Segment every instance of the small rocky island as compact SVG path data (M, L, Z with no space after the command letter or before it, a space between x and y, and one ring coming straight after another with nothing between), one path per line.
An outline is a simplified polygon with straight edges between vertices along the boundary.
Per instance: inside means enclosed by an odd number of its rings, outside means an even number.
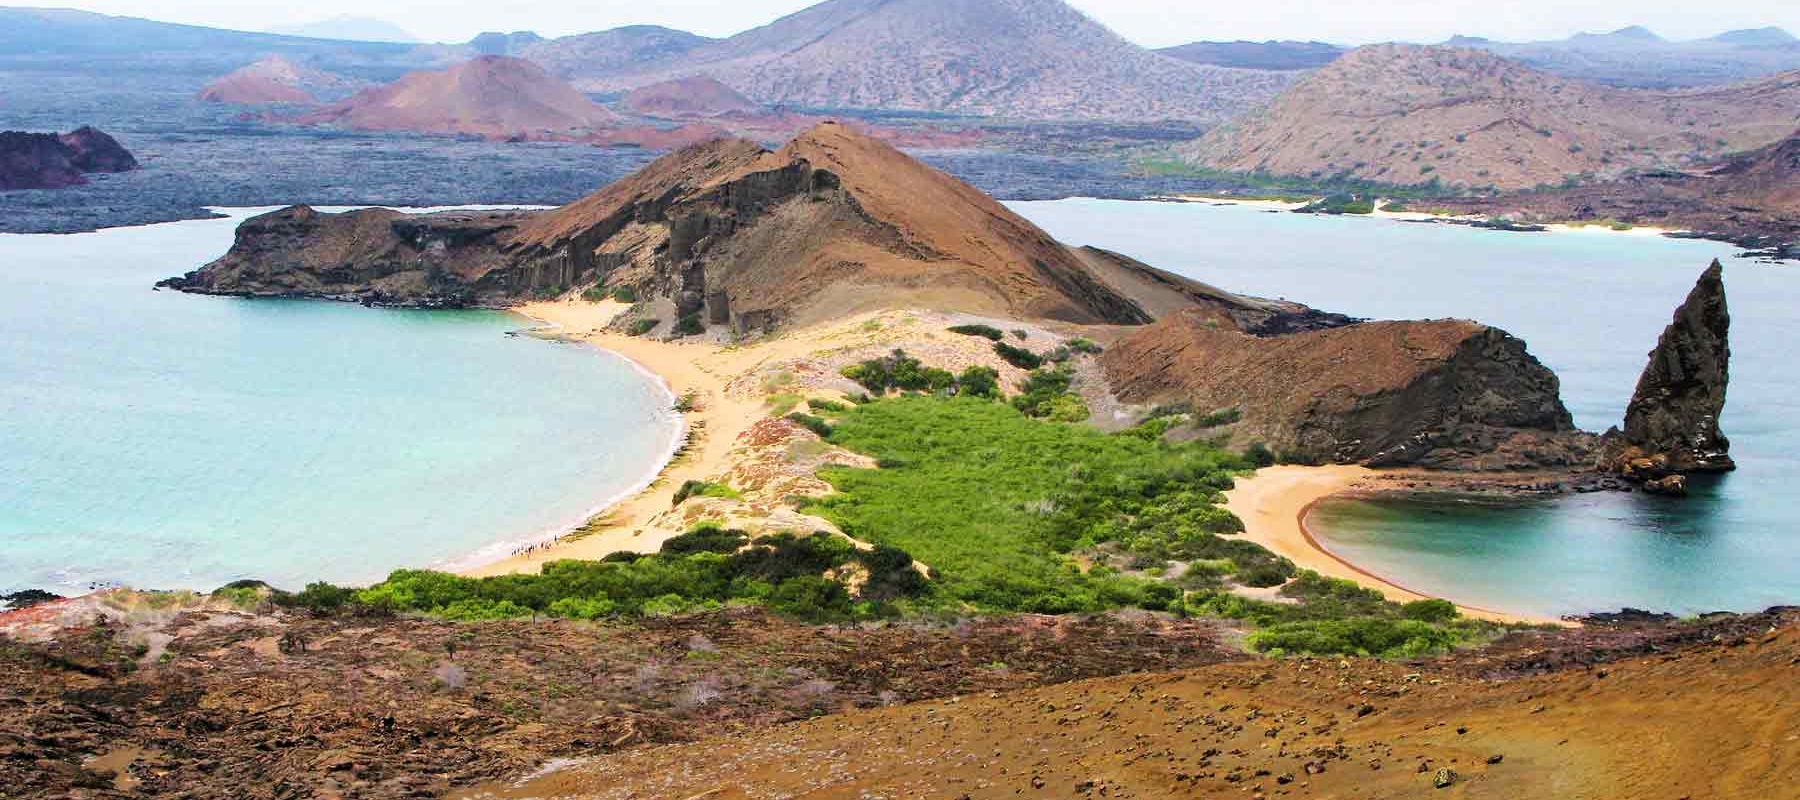
M135 157L108 134L87 125L65 134L12 131L0 132L0 190L55 189L87 183L85 175L93 173L118 173L137 169L139 165Z

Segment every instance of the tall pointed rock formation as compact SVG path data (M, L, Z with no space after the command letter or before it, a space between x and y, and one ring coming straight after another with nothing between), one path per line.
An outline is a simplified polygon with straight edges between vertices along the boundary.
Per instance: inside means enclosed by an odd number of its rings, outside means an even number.
M1727 471L1736 468L1728 453L1730 444L1718 425L1727 394L1729 351L1728 335L1730 322L1720 264L1716 259L1701 277L1660 338L1627 408L1624 429L1616 438L1623 446L1623 456L1615 458L1614 466L1629 476L1661 477L1653 473L1674 474Z

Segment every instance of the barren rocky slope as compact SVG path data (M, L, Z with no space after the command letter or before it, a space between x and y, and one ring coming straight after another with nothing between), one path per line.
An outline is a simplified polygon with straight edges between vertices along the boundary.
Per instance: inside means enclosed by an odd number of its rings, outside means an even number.
M556 79L531 62L504 56L483 56L442 71L412 72L391 84L364 90L340 103L303 116L296 121L308 124L333 124L360 130L401 130L428 133L477 135L490 138L577 137L617 123L617 116Z
M1190 162L1218 169L1321 177L1346 176L1397 184L1441 183L1452 186L1519 189L1584 177L1612 177L1635 169L1692 163L1724 153L1763 146L1792 132L1795 107L1800 106L1800 73L1788 73L1733 86L1672 92L1614 89L1550 75L1482 51L1465 48L1382 45L1358 49L1298 82L1268 107L1215 130L1178 150Z
M1790 677L1800 655L1792 614L1759 617L1709 643L1654 643L1632 628L1518 637L1486 652L1463 653L1436 662L1393 664L1354 659L1232 663L1172 674L1128 676L844 714L765 731L612 754L516 784L498 783L453 795L459 798L695 798L914 796L983 798L1038 797L1117 798L1257 797L1466 798L1764 798L1800 777L1800 698Z
M637 114L671 119L705 118L737 113L757 113L764 109L729 87L711 78L693 77L668 81L637 88L625 94L621 101L624 107Z
M1729 31L1709 38L1685 41L1670 41L1638 25L1604 33L1582 33L1563 40L1514 43L1458 36L1450 44L1484 49L1549 72L1608 85L1653 88L1716 85L1753 79L1771 73L1800 69L1800 41L1779 27Z
M1210 67L1155 54L1128 42L1059 0L830 0L726 40L712 41L669 35L659 38L667 46L643 59L622 60L596 51L594 43L628 37L646 48L647 35L609 32L536 45L525 52L586 91L615 91L692 75L710 75L759 102L813 108L874 108L1049 119L1179 119L1191 122L1217 121L1271 97L1288 81L1285 75Z

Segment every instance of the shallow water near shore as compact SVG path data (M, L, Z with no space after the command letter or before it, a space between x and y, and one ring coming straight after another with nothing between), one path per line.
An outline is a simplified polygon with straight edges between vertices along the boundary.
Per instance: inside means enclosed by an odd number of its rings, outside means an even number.
M330 302L216 298L151 290L155 280L185 272L225 252L244 210L231 217L62 236L0 236L0 513L0 591L31 587L70 593L113 581L145 588L212 588L230 580L257 577L291 589L308 580L371 581L398 567L443 566L483 554L496 557L582 520L590 510L643 482L667 455L679 424L662 384L622 359L588 348L507 335L532 324L516 315L482 311L381 310Z
M1757 609L1800 601L1800 451L1800 403L1791 348L1800 338L1800 277L1793 264L1771 265L1732 257L1740 251L1726 244L1589 230L1528 234L1362 218L1268 213L1257 207L1202 204L1069 200L1010 204L1063 241L1104 247L1233 291L1291 299L1368 318L1475 318L1511 331L1562 378L1563 397L1580 427L1597 431L1618 423L1656 338L1710 259L1723 259L1732 314L1732 380L1723 425L1741 469L1726 477L1696 481L1694 496L1684 501L1625 494L1586 495L1531 502L1472 503L1437 500L1341 500L1322 503L1311 516L1311 529L1332 552L1409 588L1475 606L1535 615L1557 615L1635 607L1683 613Z

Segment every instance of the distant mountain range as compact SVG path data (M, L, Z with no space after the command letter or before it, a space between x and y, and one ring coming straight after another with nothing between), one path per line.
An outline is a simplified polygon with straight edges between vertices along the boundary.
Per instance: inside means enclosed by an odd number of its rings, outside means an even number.
M521 54L587 91L621 91L677 77L710 76L761 103L807 108L878 109L1021 118L1218 121L1269 99L1289 81L1281 73L1224 69L1160 55L1133 44L1059 0L829 0L729 39L715 40L660 28L619 29L527 46Z
M1734 86L1671 91L1616 88L1555 76L1478 49L1439 46L1379 45L1361 48L1310 74L1267 107L1220 127L1178 151L1194 163L1218 169L1323 178L1343 176L1396 184L1442 183L1446 185L1513 189L1619 175L1636 169L1685 165L1765 145L1792 133L1800 105L1800 72L1785 73Z
M1321 67L1339 58L1348 48L1323 42L1279 41L1254 42L1248 41L1214 42L1202 41L1156 50L1160 54L1196 63L1233 68L1285 71L1311 69Z
M351 16L340 16L329 19L306 23L271 27L270 32L286 35L347 41L415 43L420 41L417 37L396 24L380 19Z
M1638 25L1602 34L1580 34L1561 40L1521 43L1504 43L1476 37L1454 37L1447 44L1487 50L1549 72L1610 85L1645 88L1668 88L1727 83L1800 68L1800 40L1778 27L1732 31L1701 40L1669 41Z

